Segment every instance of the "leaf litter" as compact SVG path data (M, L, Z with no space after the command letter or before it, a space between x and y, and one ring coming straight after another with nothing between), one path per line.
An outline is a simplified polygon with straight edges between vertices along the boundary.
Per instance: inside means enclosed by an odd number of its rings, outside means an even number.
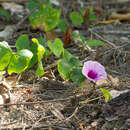
M106 40L107 45L101 48L99 56L99 61L104 64L107 70L110 75L108 79L100 84L103 88L108 88L111 90L119 90L117 91L129 90L122 94L126 96L118 96L118 98L114 98L110 103L103 106L105 104L103 99L101 99L79 106L79 102L89 99L96 98L101 94L98 88L95 93L91 85L89 88L87 85L79 92L76 91L77 85L69 81L64 81L58 74L55 68L51 70L53 76L48 76L38 79L34 74L30 72L26 72L22 74L18 84L12 85L11 98L11 102L5 107L1 106L0 121L1 129L13 128L18 129L31 129L35 128L40 129L80 129L103 129L112 128L129 128L129 118L125 115L130 111L126 107L130 105L129 102L129 97L130 75L128 65L129 50L122 45L125 44L129 44L125 38L122 42L122 29L125 25L130 23L126 21L126 23L109 23L111 25L97 26L98 30L93 31L101 35L104 40ZM95 52L91 53L87 50L84 51L81 56L81 49L78 44L71 43L71 34L66 34L63 39L67 39L65 44L69 44L66 48L71 51L70 52L78 57L82 60L90 60L94 54L95 57ZM29 25L24 26L18 30L12 37L7 39L11 45L17 38L17 37L24 33L28 33L30 37L36 37L43 36L43 32L39 30L40 31L36 33ZM113 28L120 29L120 35L116 34L116 36L114 36L100 32L100 30L106 32L109 30L113 30ZM89 30L84 29L80 28L81 31L89 40L90 34ZM116 48L110 46L109 41L112 43L120 49ZM93 33L91 35L97 39L101 38ZM51 58L50 61L50 66L55 59ZM111 127L110 120L114 121ZM14 84L16 81L14 77ZM114 105L113 102L117 102ZM117 106L119 102L120 106ZM121 103L123 103L123 108L121 104ZM110 115L109 114L110 111L112 111ZM123 35L123 37L128 37Z

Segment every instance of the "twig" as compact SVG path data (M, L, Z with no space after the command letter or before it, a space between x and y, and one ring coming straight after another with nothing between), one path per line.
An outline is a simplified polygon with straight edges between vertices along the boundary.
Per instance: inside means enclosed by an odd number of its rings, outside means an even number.
M87 100L80 102L80 104L86 104L93 101L100 99L101 98L105 96L103 95L104 96L100 96L98 97L93 99Z
M57 99L44 101L30 102L24 102L18 103L14 103L10 104L12 103L4 104L0 104L0 106L6 106L19 105L23 105L36 104L45 104L51 102L64 101L72 99L70 98L66 98L64 99Z
M77 107L76 108L72 114L72 115L65 119L65 121L67 121L71 119L71 118L75 116L79 109L79 106Z
M112 47L117 48L119 48L111 42L107 40L106 40L101 36L97 33L95 32L91 29L88 30L100 39L105 42L112 46Z
M63 129L63 128L67 129L71 129L69 127L61 126L57 124L50 124L46 125L40 125L36 126L30 125L26 126L28 125L24 126L14 127L13 129L24 129L22 128L27 129L31 129L29 128L34 129L46 128L51 127L59 129ZM7 128L8 127L4 128L6 127L3 128L1 127L2 130L12 129L9 127Z
M46 71L53 68L57 66L57 63L53 63L55 64L52 64L44 68L44 71Z
M80 94L78 95L71 96L67 98L64 98L63 100L63 98L51 100L42 101L32 102L24 102L18 103L14 103L10 104L12 103L4 104L0 104L0 106L6 106L19 105L23 105L36 104L44 104L52 102L65 101L70 100L74 98L79 98L83 96L85 94Z
M130 35L130 31L122 30L110 30L104 31L100 30L99 32L106 34L112 34L125 35Z

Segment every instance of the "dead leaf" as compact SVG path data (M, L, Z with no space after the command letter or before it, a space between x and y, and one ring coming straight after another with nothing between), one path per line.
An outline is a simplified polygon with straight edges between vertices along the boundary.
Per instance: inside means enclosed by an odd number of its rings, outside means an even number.
M6 40L10 38L13 34L15 30L15 26L13 25L9 25L7 26L6 26L4 30L0 32L0 40Z
M10 102L11 92L10 94L11 86L9 86L9 84L7 82L3 81L1 82L0 83L0 104L9 103Z
M63 43L65 46L70 44L72 41L72 28L70 27L71 28L67 28L65 33L63 39L62 38Z
M18 13L24 13L24 9L22 5L17 4L13 2L4 2L2 3L1 4L4 9L5 9L10 11L12 15L13 14L15 13L18 14L16 13L20 14Z
M101 15L102 14L102 10L100 9L94 9L94 11L96 14L97 15Z
M46 40L54 40L59 36L54 32L46 32L45 35Z
M89 16L89 9L87 7L84 17L83 15L84 19L87 19Z
M34 102L35 101L34 98L29 98L25 101L28 102Z
M26 91L29 95L30 93L31 95L32 91L31 89L27 89Z
M50 110L59 120L64 120L65 118L61 112L57 109L52 106Z
M130 21L130 13L126 13L124 14L116 12L113 12L110 17L112 19L120 20L125 21Z
M109 77L109 78L111 82L114 87L118 87L119 85L119 78L115 77L117 78L113 78L110 74Z
M111 19L113 20L108 20L99 22L94 25L99 25L112 23L119 21L119 19Z
M109 81L107 80L100 80L96 82L96 85L100 87L106 87L110 85Z

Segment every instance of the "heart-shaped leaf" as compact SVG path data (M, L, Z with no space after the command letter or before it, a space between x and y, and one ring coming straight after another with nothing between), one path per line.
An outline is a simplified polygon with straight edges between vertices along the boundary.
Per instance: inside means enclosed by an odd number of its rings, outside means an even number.
M55 9L54 9L50 3L47 2L45 3L32 14L29 18L31 24L33 28L42 28L45 32L46 30L46 32L51 30L53 29L58 25L61 12L61 10ZM38 4L36 4L32 3L34 4L31 6L35 7L34 6Z
M76 26L83 23L84 19L83 21L83 17L77 12L75 11L71 13L70 14L70 19L71 19L73 24L75 25L73 26Z
M28 35L24 34L22 35L17 39L16 43L16 47L18 51L24 49L30 49L30 44L29 40Z
M70 79L74 82L81 83L87 78L82 74L82 69L80 68L76 68L72 70L70 75Z
M58 57L60 57L61 54L63 50L63 45L62 41L58 38L56 38L54 42L54 46L51 42L52 41L48 41L48 45L51 51Z
M68 24L67 20L64 19L60 19L59 21L58 28L62 29L60 30L64 32L65 32L67 28Z
M8 72L9 74L14 73L20 73L24 71L28 68L29 63L33 55L32 52L26 49L22 49L24 50L21 50L16 53L14 53L9 64L8 68Z
M65 59L61 59L58 63L58 71L63 78L68 79L70 78L70 72L73 66L71 65L73 64L68 63L70 62L66 60L68 59L63 58Z
M12 51L7 42L3 41L4 42L0 42L0 70L4 70L5 68L9 63L12 56Z

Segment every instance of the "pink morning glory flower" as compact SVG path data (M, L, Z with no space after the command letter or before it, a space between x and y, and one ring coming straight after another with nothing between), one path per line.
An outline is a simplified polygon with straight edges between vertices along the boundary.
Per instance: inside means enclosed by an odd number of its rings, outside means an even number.
M89 80L95 82L99 80L102 80L107 78L107 74L105 70L104 66L103 66L99 63L95 61L88 61L86 62L85 62L82 70L82 74Z

